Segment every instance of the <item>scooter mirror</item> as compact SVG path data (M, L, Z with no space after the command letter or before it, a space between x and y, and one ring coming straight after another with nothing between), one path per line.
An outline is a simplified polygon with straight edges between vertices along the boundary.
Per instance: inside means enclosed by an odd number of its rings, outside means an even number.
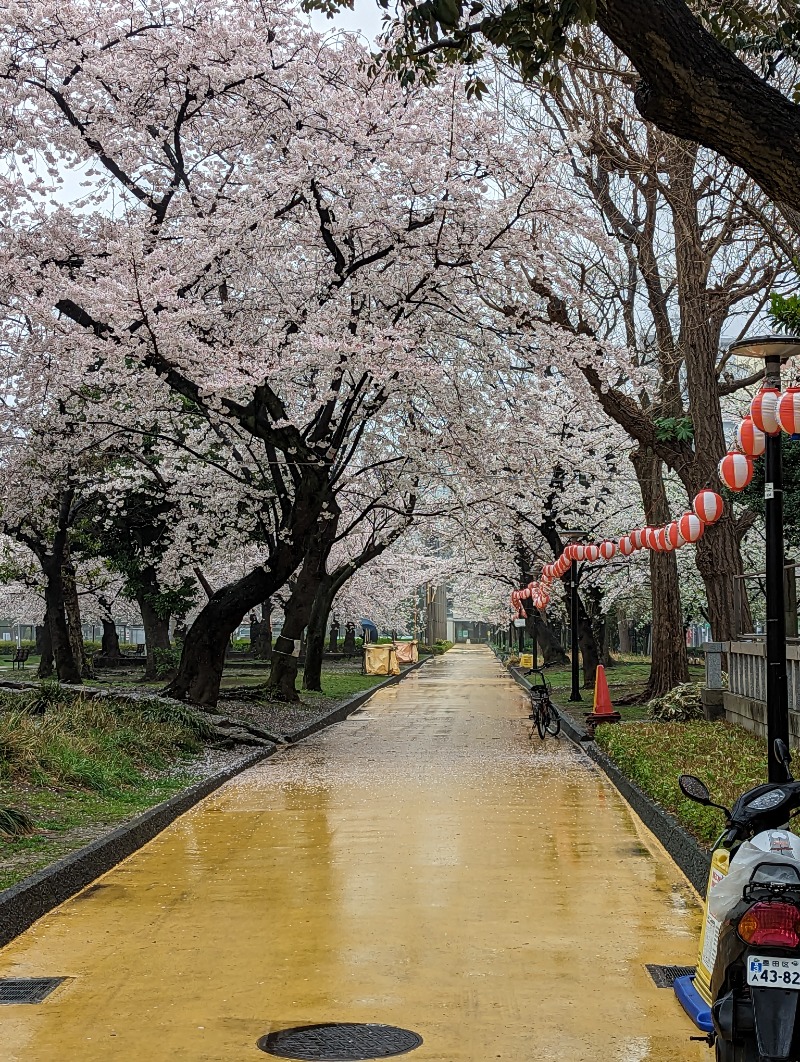
M710 795L708 789L702 781L696 777L691 775L681 775L679 778L679 786L683 794L692 801L705 805L711 804Z
M792 780L791 767L791 754L786 744L782 739L778 738L774 743L775 756L784 768L788 780Z

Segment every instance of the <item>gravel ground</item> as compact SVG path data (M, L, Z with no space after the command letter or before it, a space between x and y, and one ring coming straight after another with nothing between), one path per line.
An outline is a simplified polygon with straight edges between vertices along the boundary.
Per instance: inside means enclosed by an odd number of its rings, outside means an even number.
M316 696L312 705L306 702L289 703L276 701L264 701L244 700L223 696L220 700L217 710L236 719L240 719L277 736L285 735L290 736L322 718L341 704L344 700L331 697Z

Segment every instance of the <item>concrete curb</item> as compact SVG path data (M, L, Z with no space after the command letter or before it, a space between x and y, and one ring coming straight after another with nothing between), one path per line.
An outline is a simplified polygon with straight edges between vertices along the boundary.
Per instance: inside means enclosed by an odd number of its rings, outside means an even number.
M654 801L622 773L616 765L590 737L561 709L556 705L562 724L562 731L589 756L592 761L602 770L639 817L658 839L701 896L705 895L708 879L711 855L674 817ZM531 684L513 668L508 671L523 689L530 690Z
M278 747L274 746L257 749L238 763L201 781L117 827L109 833L33 874L0 893L0 948L15 939L41 917L74 895L149 842L179 817L232 778L274 754ZM401 673L355 695L308 727L287 736L288 743L293 744L346 718L370 699L376 692L400 681L434 657L426 657Z

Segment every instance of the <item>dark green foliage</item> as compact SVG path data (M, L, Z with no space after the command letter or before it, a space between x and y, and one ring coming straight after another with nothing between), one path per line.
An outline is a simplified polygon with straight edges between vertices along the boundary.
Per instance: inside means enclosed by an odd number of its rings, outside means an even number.
M215 735L214 727L207 716L202 712L183 702L166 700L161 698L154 698L137 702L137 708L141 713L142 718L147 721L166 725L171 728L183 728L194 734L199 738L208 739Z
M690 416L678 417L659 418L654 421L657 440L665 442L671 441L684 442L690 442L694 437L693 425Z
M24 812L9 808L0 808L0 836L12 837L27 836L34 832L35 827L31 818Z
M796 549L800 547L800 441L790 439L783 434L784 521L785 538L788 545ZM754 469L752 481L745 490L735 493L723 488L722 493L727 503L743 505L759 514L763 525L765 511L764 496L764 460L758 459L753 462Z
M179 666L181 652L180 648L161 649L157 648L154 651L156 677L165 678L172 676Z
M786 296L773 292L771 295L770 316L777 330L792 335L800 335L800 295L795 294Z

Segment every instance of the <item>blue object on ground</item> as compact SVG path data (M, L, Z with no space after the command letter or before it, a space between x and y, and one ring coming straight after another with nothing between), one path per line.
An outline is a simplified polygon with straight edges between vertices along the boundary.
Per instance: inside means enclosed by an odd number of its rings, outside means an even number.
M713 1025L710 1008L694 987L692 975L676 978L674 985L674 991L680 1003L697 1028L704 1032L713 1032Z

